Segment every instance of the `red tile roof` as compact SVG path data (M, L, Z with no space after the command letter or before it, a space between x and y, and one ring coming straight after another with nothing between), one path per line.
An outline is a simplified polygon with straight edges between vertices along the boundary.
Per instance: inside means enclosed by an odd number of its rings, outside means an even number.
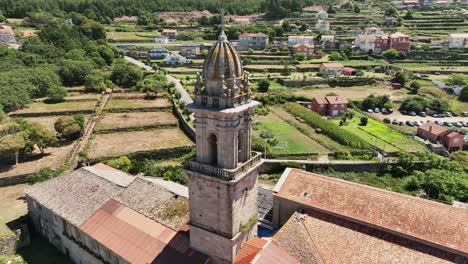
M284 250L275 243L256 237L244 243L235 258L234 264L248 264L252 263L259 264L299 264L299 261L295 258L291 256Z
M422 130L438 136L445 133L449 131L448 129L442 126L432 123L426 123L418 127L418 130Z
M325 97L324 97L317 96L312 99L312 100L316 102L317 104L322 105L328 104L328 102Z
M313 210L304 210L303 213L296 212L280 230L273 236L273 241L283 248L290 254L297 257L303 264L328 263L357 263L361 264L382 263L410 263L414 264L443 263L450 263L455 262L464 263L463 258L451 253L433 248L409 239L389 233L339 217Z
M314 48L314 45L308 44L296 44L292 47L297 48L301 47L310 48Z
M448 205L372 187L296 169L289 169L280 180L276 190L275 196L292 201L317 210L325 212L391 233L412 239L431 246L436 246L452 252L468 255L468 244L466 239L468 235L468 210L452 207Z
M460 136L464 137L463 136L460 132L454 131L453 131L451 132L447 135L445 135L447 136L445 137L452 138Z
M345 97L335 96L328 96L324 98L328 101L329 104L348 104L348 102L346 98Z
M189 240L187 232L179 231L177 232L155 221L112 199L110 199L78 228L101 244L121 257L131 263L139 263L143 264L152 263L166 263L160 262L161 258L174 259L185 259L186 263L203 263L204 256L199 253L189 249Z

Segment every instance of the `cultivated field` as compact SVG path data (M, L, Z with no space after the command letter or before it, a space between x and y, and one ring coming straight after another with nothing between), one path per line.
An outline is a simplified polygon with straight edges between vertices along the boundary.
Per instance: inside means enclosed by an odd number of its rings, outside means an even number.
M193 142L178 128L169 128L167 129L159 129L142 131L113 133L107 134L101 134L95 135L91 142L88 152L88 157L91 159L95 159L113 157L117 157L137 152L151 151L170 148L186 146L192 146Z
M42 116L40 117L30 117L24 118L27 120L33 122L39 123L49 129L53 131L55 131L54 124L57 120L58 119L64 116ZM89 115L85 115L85 125L89 117Z
M177 125L177 120L172 113L166 112L135 112L133 113L106 113L103 119L99 122L97 126L97 130L118 129L133 128L144 127L148 127L158 125Z
M107 104L105 108L105 110L116 109L134 109L145 108L149 109L160 108L170 107L170 103L165 99L148 100L142 99L111 99Z
M28 105L24 108L20 110L13 112L13 114L39 113L43 112L48 113L52 112L75 111L85 111L94 110L97 104L97 101L84 101L80 102L65 102L53 104L48 104L41 102L36 102Z

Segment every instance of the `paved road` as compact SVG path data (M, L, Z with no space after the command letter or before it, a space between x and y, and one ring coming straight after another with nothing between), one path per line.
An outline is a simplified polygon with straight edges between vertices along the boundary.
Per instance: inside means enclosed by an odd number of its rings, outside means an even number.
M388 115L384 115L380 113L375 113L369 114L372 116L380 120L382 120L385 118L389 118L392 120L395 118L400 121L422 121L424 122L429 121L433 122L435 121L439 121L456 122L461 121L468 122L468 117L452 117L436 118L429 116L425 117L417 116L403 115L399 112L397 111L393 113Z
M179 91L181 95L181 99L179 99L187 104L193 103L193 101L189 94L182 85L179 79L167 74L166 77L169 83L171 82L175 83L175 88Z
M146 65L142 62L140 61L127 56L123 57L129 62L144 69L149 72L155 72L153 68L150 66Z

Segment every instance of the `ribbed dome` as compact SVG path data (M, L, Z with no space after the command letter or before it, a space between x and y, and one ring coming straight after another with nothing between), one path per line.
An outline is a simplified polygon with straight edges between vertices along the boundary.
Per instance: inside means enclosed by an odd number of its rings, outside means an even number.
M237 78L243 76L243 71L241 61L239 56L237 52L231 45L228 41L224 31L222 31L217 41L210 50L204 63L203 72L203 76L205 81L210 80L219 80L223 78L228 79L233 77Z

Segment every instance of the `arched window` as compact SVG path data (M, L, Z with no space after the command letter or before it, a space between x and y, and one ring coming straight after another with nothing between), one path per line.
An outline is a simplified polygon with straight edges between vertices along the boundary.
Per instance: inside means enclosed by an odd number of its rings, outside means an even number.
M217 166L217 138L215 134L211 134L208 138L209 150L209 161L208 159L209 164L216 166Z

